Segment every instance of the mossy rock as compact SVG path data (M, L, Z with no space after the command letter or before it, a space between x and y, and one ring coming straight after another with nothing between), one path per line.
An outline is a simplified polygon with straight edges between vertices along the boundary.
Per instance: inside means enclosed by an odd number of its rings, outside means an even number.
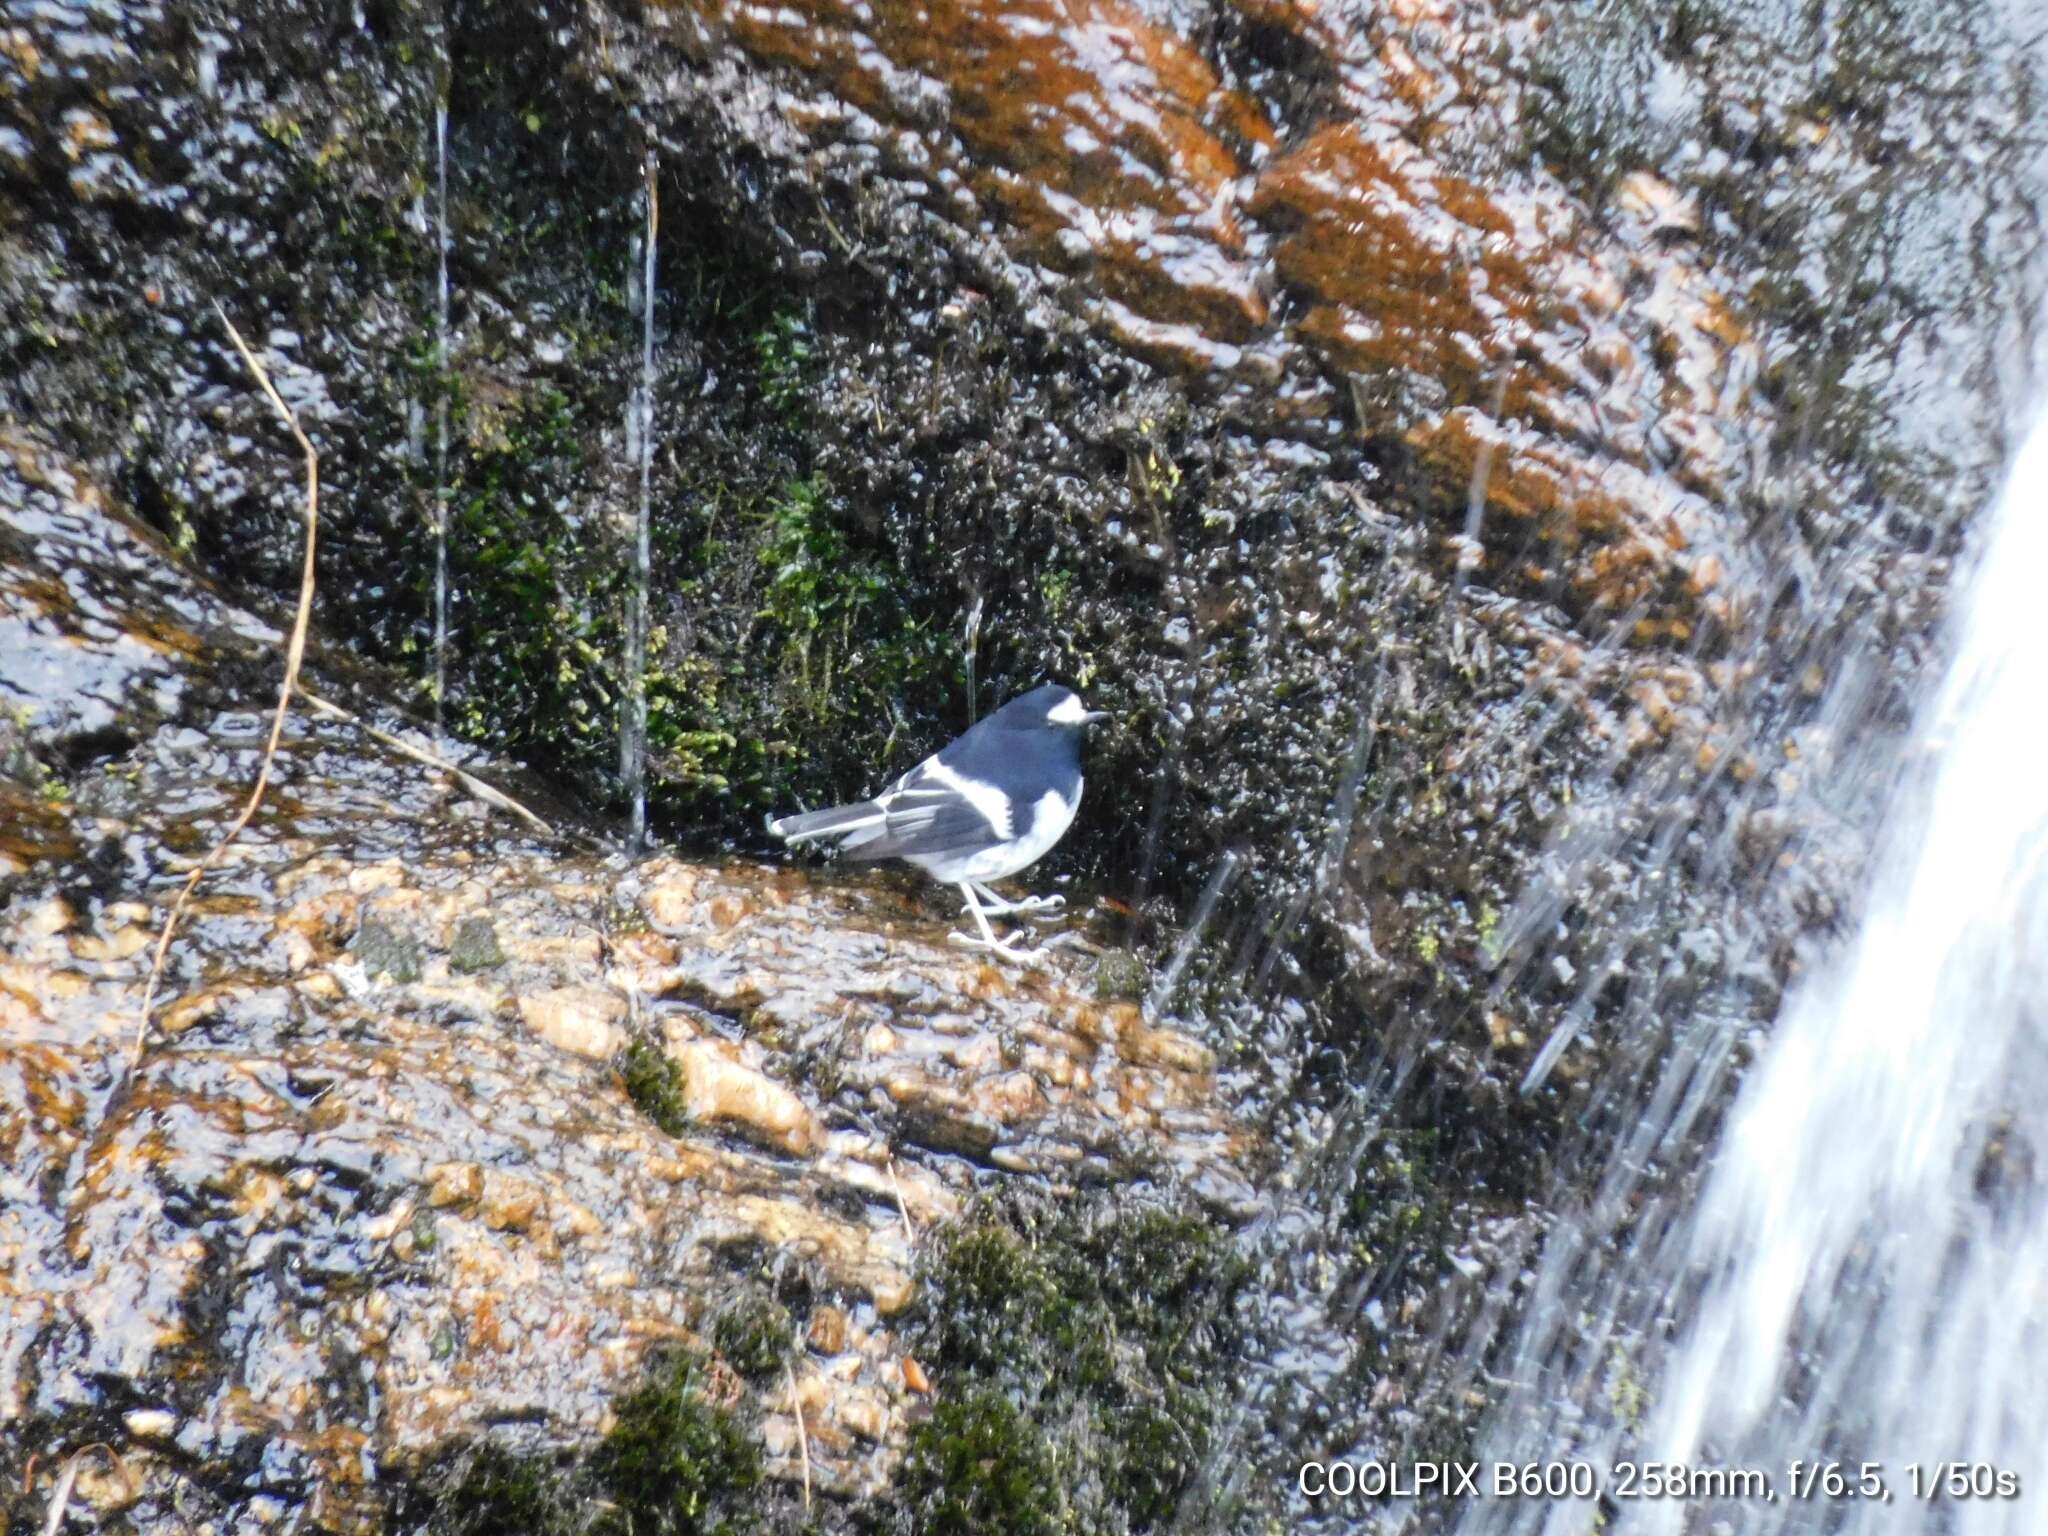
M449 1488L427 1528L438 1536L542 1536L577 1529L577 1494L567 1468L546 1454L521 1455L491 1441L471 1448L459 1464L459 1475Z
M449 960L451 968L460 973L472 974L496 969L506 961L494 922L487 916L478 915L466 918L459 924L450 945Z
M1110 949L1101 956L1095 968L1095 988L1098 996L1107 1001L1141 999L1144 995L1150 982L1150 971L1142 959L1128 949Z
M588 1456L546 1449L523 1454L489 1440L472 1446L421 1481L426 1530L438 1536L734 1536L760 1527L761 1458L753 1436L731 1413L707 1398L705 1368L694 1355L676 1354L657 1358L644 1385L616 1402L616 1426Z
M739 1374L757 1382L780 1375L793 1350L794 1328L789 1311L771 1296L758 1291L749 1291L732 1302L719 1315L711 1331L720 1356Z
M941 1401L931 1417L913 1430L898 1487L920 1512L919 1530L934 1536L1060 1536L1078 1529L1057 1456L1046 1434L997 1390L983 1389Z
M901 1486L923 1529L968 1532L1164 1529L1202 1472L1244 1342L1234 1312L1249 1273L1224 1232L1195 1211L1070 1212L1017 1201L1004 1210L988 1210L946 1237L927 1276L934 1300L917 1350L939 1373L940 1407L913 1435Z
M422 947L417 937L379 918L373 917L362 921L351 947L353 952L366 973L372 977L383 975L400 984L416 983L422 975Z
M589 1473L615 1506L589 1528L597 1536L690 1536L700 1532L734 1532L746 1528L739 1518L745 1499L761 1482L760 1454L753 1438L726 1412L705 1399L703 1370L694 1358L679 1355L654 1372L648 1384L616 1405L618 1424L591 1459Z
M687 1110L681 1069L659 1044L641 1038L629 1044L618 1064L628 1097L654 1124L672 1136L684 1135L692 1124Z

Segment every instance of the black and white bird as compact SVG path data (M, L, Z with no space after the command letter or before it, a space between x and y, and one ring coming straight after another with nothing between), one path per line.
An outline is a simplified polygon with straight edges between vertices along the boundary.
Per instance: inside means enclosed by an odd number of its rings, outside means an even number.
M791 845L817 839L834 840L840 852L855 860L903 859L936 880L959 887L980 936L954 932L952 940L973 947L993 949L1012 959L1034 959L1038 951L1019 950L1015 938L999 941L988 923L989 916L1053 911L1065 903L1059 895L1006 902L987 883L1014 875L1043 858L1068 830L1078 809L1083 786L1079 747L1086 725L1108 717L1090 709L1069 689L1048 683L1013 699L905 774L872 800L769 820L767 829Z

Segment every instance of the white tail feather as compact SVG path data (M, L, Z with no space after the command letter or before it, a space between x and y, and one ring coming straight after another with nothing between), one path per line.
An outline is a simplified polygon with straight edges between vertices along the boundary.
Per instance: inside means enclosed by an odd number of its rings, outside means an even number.
M874 803L834 808L768 820L768 831L791 844L822 837L834 836L869 828L879 828L886 825L887 813Z

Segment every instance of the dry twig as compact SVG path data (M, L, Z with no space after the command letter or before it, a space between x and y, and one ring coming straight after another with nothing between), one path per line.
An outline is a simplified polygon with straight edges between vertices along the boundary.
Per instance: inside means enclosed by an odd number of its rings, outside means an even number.
M84 1451L73 1454L64 1465L48 1505L43 1536L54 1536L63 1524Z
M95 1451L102 1452L118 1461L118 1457L111 1447L103 1442L96 1442L77 1449L65 1462L51 1496L44 1523L43 1536L54 1536L64 1522L73 1490L84 1458Z
M298 690L299 697L314 710L353 725L384 746L434 769L450 774L473 796L484 803L514 816L540 833L553 835L554 830L550 824L523 804L440 756L375 727L350 711L303 687Z
M793 1364L786 1361L791 1408L796 1426L802 1470L804 1505L807 1513L811 1510L811 1471L806 1427Z
M177 897L155 949L134 1038L132 1065L139 1065L146 1048L153 1000L169 947L182 914L199 881L252 819L265 793L305 651L315 584L315 557L318 511L318 457L312 443L274 386L269 375L217 302L214 308L239 353L305 455L307 480L303 572L297 612L288 643L284 676L270 733L251 796L227 831L188 876Z
M917 1230L909 1212L895 1168L893 1157L887 1160L885 1165L898 1207L907 1243L914 1248L917 1238Z

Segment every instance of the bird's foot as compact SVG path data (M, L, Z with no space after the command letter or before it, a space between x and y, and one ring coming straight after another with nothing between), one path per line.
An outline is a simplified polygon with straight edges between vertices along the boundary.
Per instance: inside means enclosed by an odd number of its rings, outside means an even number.
M1050 923L1064 920L1064 898L1057 896L1037 898L1009 905L990 914L1016 918L1038 923Z
M964 948L990 951L1012 961L1029 964L1044 958L1045 947L1026 948L1020 946L1020 936L1013 935L1006 938L984 937L957 930L948 933L949 942Z
M1065 907L1065 896L1056 894L1023 898L1015 901L1004 900L991 891L981 890L983 913L992 916L1004 916L1022 914L1055 914Z
M1054 935L1042 944L1026 947L1021 944L1021 935L1012 935L1006 938L983 937L956 930L948 934L949 942L964 948L987 950L1020 964L1040 964L1053 950L1076 938L1071 932Z

